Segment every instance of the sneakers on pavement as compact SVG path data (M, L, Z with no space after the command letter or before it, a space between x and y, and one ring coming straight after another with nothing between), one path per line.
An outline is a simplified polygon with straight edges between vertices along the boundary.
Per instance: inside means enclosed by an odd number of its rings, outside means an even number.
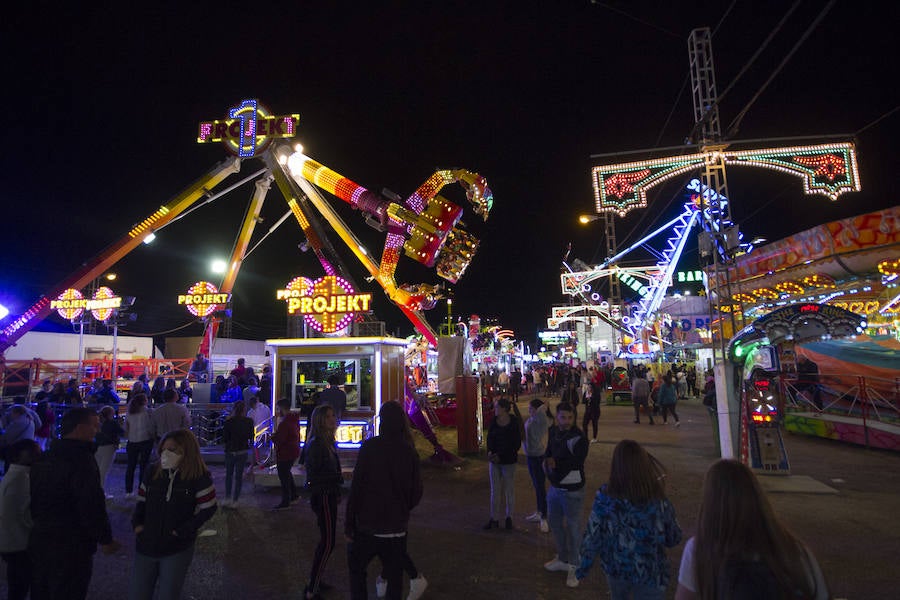
M578 587L579 581L576 575L576 568L573 564L568 567L568 573L566 583L567 587L573 588Z
M231 506L232 505L232 501L228 498L223 498L219 503L223 508L227 508Z
M510 530L513 528L513 525L511 517L507 516L505 519L505 529Z
M425 577L420 573L418 577L414 579L410 579L409 588L409 593L406 600L418 600L422 595L427 587L428 583Z
M570 566L568 563L563 562L558 559L558 555L550 561L544 564L544 568L548 571L554 572L561 571L568 571Z
M499 524L497 520L493 519L490 519L487 524L483 526L484 531L485 530L489 530L495 528L499 528Z
M525 521L532 522L536 522L540 521L542 517L540 512L538 511L525 517Z
M375 582L376 592L376 596L379 598L384 598L386 594L387 586L387 582L379 575L378 575Z
M680 421L676 421L675 424L675 428L680 427Z
M593 444L598 443L598 439L596 438L594 438L590 440L590 443Z
M546 519L540 519L540 531L544 533L548 533L550 531L548 523Z

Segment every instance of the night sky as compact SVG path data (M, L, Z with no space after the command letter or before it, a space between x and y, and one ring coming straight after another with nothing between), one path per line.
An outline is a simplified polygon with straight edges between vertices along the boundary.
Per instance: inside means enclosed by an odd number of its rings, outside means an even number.
M300 113L299 137L309 156L374 191L387 188L405 198L437 168L462 167L485 175L494 193L494 209L487 224L476 221L459 186L445 189L447 199L467 206L467 228L483 241L477 257L454 289L454 313L492 318L528 342L545 326L551 305L564 302L559 285L560 261L571 241L572 256L594 264L606 255L599 225L579 226L577 215L592 212L591 155L683 144L693 125L687 41L691 28L713 27L716 76L721 95L786 14L790 3L780 2L570 2L289 3L271 4L140 3L146 8L85 8L78 3L18 3L2 23L4 144L0 201L5 210L4 249L0 265L0 301L18 315L61 280L227 156L221 144L196 144L198 122L225 118L228 108L255 97L276 114ZM832 202L822 196L803 196L799 179L750 170L728 171L734 218L746 234L775 240L817 224L897 204L898 132L897 35L898 10L895 5L841 0L834 5L747 112L732 140L856 133L863 190ZM163 230L151 246L141 246L115 266L115 292L136 297L138 320L128 330L139 334L198 335L203 330L174 299L195 281L210 277L209 260L228 257L252 191L250 183ZM233 294L233 336L260 339L283 335L287 311L274 292L297 275L323 275L312 253L300 253L301 229L290 218L246 259ZM721 124L729 126L828 4L804 1L720 103ZM620 247L679 212L686 179L651 192L651 207L616 221ZM372 283L376 313L394 334L409 335L413 328ZM252 245L287 209L274 185L264 206ZM436 273L402 257L397 281L439 283ZM350 210L344 218L374 251L385 239ZM365 270L332 234L331 238L356 281L365 284ZM428 314L434 327L447 315L444 302ZM695 264L696 242L688 244L684 266ZM258 168L253 160L241 169L245 176ZM47 321L69 328L55 313Z

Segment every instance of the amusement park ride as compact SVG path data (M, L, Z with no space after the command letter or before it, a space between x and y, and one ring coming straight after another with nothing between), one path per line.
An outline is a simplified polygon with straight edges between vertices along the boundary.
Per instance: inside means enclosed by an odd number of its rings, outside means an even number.
M439 277L454 284L463 274L477 250L479 241L465 230L461 220L464 209L438 194L448 184L460 182L475 213L486 221L494 200L485 179L475 173L460 169L438 170L404 201L397 197L387 198L369 190L304 155L299 144L293 145L287 140L296 136L300 115L273 115L256 100L245 100L229 111L227 119L200 123L198 143L222 142L233 156L223 161L135 226L122 237L61 282L0 331L0 355L54 310L89 306L77 292L154 234L178 218L199 200L210 201L214 189L240 170L244 161L256 157L264 166L218 196L249 180L257 179L255 189L220 286L200 281L179 299L196 315L205 319L206 328L199 352L208 353L220 322L217 316L234 285L270 185L274 180L327 276L348 278L315 213L319 212L390 298L429 342L436 344L437 337L422 313L433 307L442 294L442 286L428 283L410 284L396 282L395 273L401 253L428 267L434 267ZM321 188L360 211L367 223L387 235L379 264L375 261L352 231L320 193ZM300 278L293 283L293 295L311 297L316 293L313 282Z
M569 312L555 310L549 326L590 313L636 341L646 353L654 337L660 348L666 343L659 331L659 310L687 241L697 226L700 257L706 264L705 273L717 391L721 455L747 457L751 441L758 447L757 427L770 427L771 422L754 420L754 403L766 384L755 382L760 373L778 369L778 360L769 361L768 371L743 363L746 356L729 349L729 339L745 325L745 303L754 307L757 316L775 311L775 300L803 301L802 296L818 289L816 278L809 278L809 285L780 291L757 284L753 292L741 288L742 278L735 261L754 249L743 241L737 224L732 221L725 168L749 167L772 170L800 178L805 194L820 194L834 201L843 194L860 190L855 144L847 139L811 144L759 148L758 142L727 141L723 136L719 118L710 29L695 29L688 39L695 122L692 145L663 151L681 150L675 155L592 167L592 177L596 213L605 223L608 257L600 265L575 270L565 259L561 282L564 293L581 299L582 306L571 306ZM624 217L629 211L647 207L647 191L677 176L689 179L690 200L678 216L620 252L615 247L614 216ZM840 308L814 309L819 335L855 335L865 327L864 320ZM645 267L622 267L617 262L626 254L668 231L664 248L651 251L659 260ZM640 297L628 313L619 305L618 282L634 283ZM781 448L779 459L766 461L767 469L787 471L787 461L777 428L765 433L778 436L778 443L764 442L764 446ZM758 345L775 346L786 341L770 339L751 327ZM793 324L787 344L802 342L801 324ZM609 298L606 302L594 286L608 280ZM748 377L746 387L735 390L736 370ZM661 149L634 152L658 156Z

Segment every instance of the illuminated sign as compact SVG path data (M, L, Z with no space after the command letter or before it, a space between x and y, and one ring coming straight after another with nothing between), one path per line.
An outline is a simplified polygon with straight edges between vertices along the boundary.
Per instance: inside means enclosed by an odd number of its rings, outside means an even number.
M364 420L342 420L335 433L335 440L338 448L347 449L359 449L366 438L369 423ZM300 421L300 434L301 446L305 445L307 435L308 421L304 419Z
M57 299L51 301L50 306L51 310L57 310L61 317L68 320L74 320L81 316L86 310L91 312L96 320L105 321L112 315L112 311L121 307L122 298L116 296L110 288L104 286L97 289L93 299L84 298L81 292L75 289L68 289L61 293Z
M575 332L569 331L540 331L538 335L541 341L546 344L555 345L564 345L572 342L575 337Z
M225 307L230 300L230 294L226 293L220 293L215 285L204 281L200 281L192 285L185 294L178 295L177 303L181 305L185 305L190 313L195 316L202 318L208 316L217 310Z
M300 114L282 115L270 115L268 111L254 99L244 100L237 106L230 109L226 120L200 122L197 143L223 142L228 151L241 157L251 157L261 152L276 138L295 137Z
M693 282L702 283L704 279L702 270L693 270L691 271L680 271L676 272L676 279L678 283Z
M314 281L300 277L294 279L283 289L276 292L277 299L286 301L289 315L302 314L306 323L317 331L325 333L337 333L349 325L356 313L370 311L372 294L358 294L346 280L333 275L328 275Z

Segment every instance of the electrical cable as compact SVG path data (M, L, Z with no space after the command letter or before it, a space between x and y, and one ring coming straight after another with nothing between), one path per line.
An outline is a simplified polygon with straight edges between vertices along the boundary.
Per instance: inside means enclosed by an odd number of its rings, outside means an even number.
M192 320L187 323L181 326L171 329L164 331L149 333L145 333L133 332L120 328L119 327L119 331L127 335L143 336L145 337L158 336L170 333L184 329L192 325L194 325L198 322L196 320Z
M775 69L768 79L767 79L752 98L738 114L727 129L727 136L732 137L736 134L743 118L755 102L762 94L779 73L794 54L811 34L837 1L835 0L830 0L800 38Z
M868 124L856 131L853 135L857 136L864 131L872 127L884 119L888 117L899 110L900 110L900 105L898 105L888 111Z

